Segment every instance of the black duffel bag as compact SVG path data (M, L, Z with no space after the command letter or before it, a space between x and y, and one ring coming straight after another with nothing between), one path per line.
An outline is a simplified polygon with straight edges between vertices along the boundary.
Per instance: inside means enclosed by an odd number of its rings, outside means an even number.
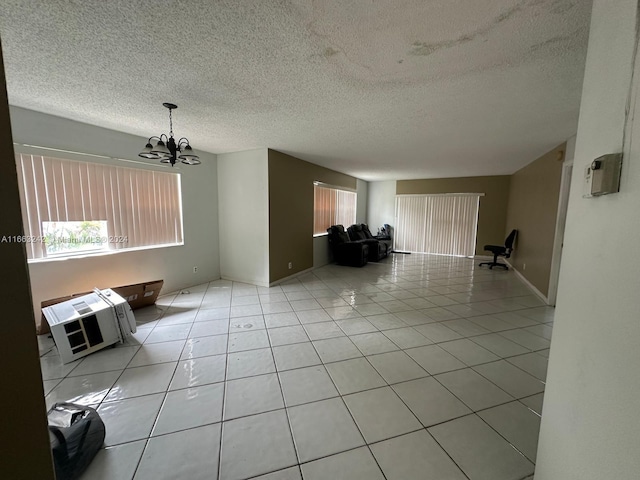
M48 427L56 476L56 480L75 480L84 472L102 445L105 437L105 426L95 409L82 405L61 402L54 405L48 412Z

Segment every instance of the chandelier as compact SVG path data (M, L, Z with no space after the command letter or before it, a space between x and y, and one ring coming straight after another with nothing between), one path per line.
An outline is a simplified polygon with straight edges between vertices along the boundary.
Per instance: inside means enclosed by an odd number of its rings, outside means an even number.
M144 149L138 156L149 159L158 160L162 163L170 163L172 168L179 159L183 164L192 165L197 165L201 163L198 156L194 153L188 139L183 137L176 142L173 135L172 118L172 110L177 109L177 105L164 102L163 106L169 109L169 125L170 123L169 137L165 134L150 137ZM155 147L151 143L154 138L158 140Z

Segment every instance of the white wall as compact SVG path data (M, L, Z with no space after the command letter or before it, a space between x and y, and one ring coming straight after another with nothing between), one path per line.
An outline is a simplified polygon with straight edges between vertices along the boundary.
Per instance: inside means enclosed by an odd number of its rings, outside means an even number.
M269 215L268 152L266 148L218 155L218 178L220 241L220 268L222 278L263 286L269 286Z
M328 264L332 262L332 255L329 248L328 239L327 235L322 235L313 238L313 268L317 268Z
M165 280L164 293L220 278L218 237L217 176L216 156L199 150L195 141L194 146L203 163L198 166L180 166L183 210L184 246L119 253L101 256L32 263L29 267L36 318L40 318L39 305L42 300L93 289L161 279ZM14 143L18 143L139 161L143 164L132 164L109 159L93 159L95 161L145 169L144 160L137 156L148 139L11 106L10 111ZM51 156L65 157L64 153L50 152ZM198 274L193 273L193 266L198 266ZM22 147L16 146L17 152Z
M556 303L559 275L565 231L568 203L568 198L570 193L572 168L575 155L576 136L575 135L567 140L562 172L558 203L556 223L549 282L548 294L546 297L546 303L555 307ZM545 295L541 295L543 299Z
M356 224L367 223L368 189L368 182L363 180L357 179L357 185L356 189L357 193L356 221ZM373 233L375 234L375 230Z
M385 223L395 227L395 208L396 186L396 181L383 181L379 182L369 182L368 191L367 222L374 236L378 228L382 227Z
M640 235L640 143L636 141L629 147L631 137L640 138L640 121L630 125L627 135L620 193L597 198L582 199L582 179L585 167L597 156L621 151L625 119L625 109L632 73L631 65L636 34L637 0L595 0L594 5L575 154L574 166L546 391L543 410L535 480L590 480L638 478L640 470L640 374L640 274L640 251L637 246ZM635 101L640 73L640 66L636 63L634 95L630 117L640 113Z

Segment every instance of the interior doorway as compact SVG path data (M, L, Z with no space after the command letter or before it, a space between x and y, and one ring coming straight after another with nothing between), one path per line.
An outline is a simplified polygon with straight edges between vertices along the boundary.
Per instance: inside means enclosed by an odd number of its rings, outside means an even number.
M562 171L560 191L555 234L552 257L548 296L548 304L554 307L556 302L561 261L567 213L571 184L571 180L573 168L573 148L569 149L575 145L575 136L572 143L567 142L567 155Z

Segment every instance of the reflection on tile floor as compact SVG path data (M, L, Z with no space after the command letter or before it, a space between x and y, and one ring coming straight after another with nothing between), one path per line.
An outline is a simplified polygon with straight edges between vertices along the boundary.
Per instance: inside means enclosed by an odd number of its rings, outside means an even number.
M396 256L358 268L329 265L269 289L220 279L160 298L155 306L136 311L139 332L127 343L63 366L50 339L39 339L47 407L63 399L96 407L106 423L106 442L83 479L199 478L228 480L249 478L278 479L418 479L429 478L517 480L533 474L554 311L542 303L512 272L479 269L472 259L413 254Z

